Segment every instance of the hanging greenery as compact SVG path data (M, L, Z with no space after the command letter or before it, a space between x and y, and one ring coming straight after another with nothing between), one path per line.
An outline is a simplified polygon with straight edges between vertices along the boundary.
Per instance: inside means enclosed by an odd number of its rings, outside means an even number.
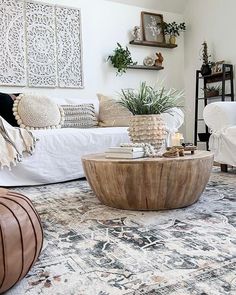
M117 75L121 75L125 73L126 73L127 67L130 65L136 65L137 63L138 62L133 62L130 51L129 51L128 47L124 48L118 43L117 42L117 47L115 48L114 53L113 55L108 56L108 61L111 61L113 67L117 69Z

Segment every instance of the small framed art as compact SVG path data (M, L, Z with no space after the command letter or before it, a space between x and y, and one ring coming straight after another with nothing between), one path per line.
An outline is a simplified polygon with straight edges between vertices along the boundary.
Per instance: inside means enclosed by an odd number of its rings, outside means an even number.
M145 41L161 43L165 43L164 27L163 16L164 15L152 13L143 11L141 14L142 25L143 39Z

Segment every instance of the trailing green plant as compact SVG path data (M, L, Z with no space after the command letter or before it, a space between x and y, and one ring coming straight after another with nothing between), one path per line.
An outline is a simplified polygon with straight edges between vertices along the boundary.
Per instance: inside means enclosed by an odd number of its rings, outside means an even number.
M209 58L212 56L208 54L208 46L206 41L204 41L202 45L202 55L201 59L202 59L204 65L211 65L211 61L210 63Z
M179 104L180 100L183 96L184 93L181 91L177 91L173 89L168 90L163 87L158 88L152 87L147 85L146 82L142 82L138 90L132 89L122 89L121 97L119 103L130 111L134 115L146 115L159 114L169 112L171 108L175 107Z
M117 75L121 75L126 72L128 66L131 65L136 65L137 63L138 62L133 62L130 51L129 51L128 47L124 48L118 43L117 42L117 47L115 48L114 53L113 55L108 56L108 61L110 60L112 64L117 70Z
M186 26L184 22L179 24L178 24L174 21L175 22L168 23L164 22L164 33L167 35L175 36L176 37L180 35L180 32L182 32L186 31Z

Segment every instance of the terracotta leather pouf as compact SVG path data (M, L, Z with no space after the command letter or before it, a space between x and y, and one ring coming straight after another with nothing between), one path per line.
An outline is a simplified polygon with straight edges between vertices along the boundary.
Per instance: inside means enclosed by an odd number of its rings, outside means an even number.
M23 195L0 188L0 294L6 291L12 287L26 275L37 259L42 248L43 240L43 233L40 219L30 200Z

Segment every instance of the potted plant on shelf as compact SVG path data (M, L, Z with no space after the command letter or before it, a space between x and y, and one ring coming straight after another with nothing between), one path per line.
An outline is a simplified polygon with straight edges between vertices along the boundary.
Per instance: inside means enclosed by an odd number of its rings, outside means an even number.
M138 90L130 89L123 89L119 103L123 106L127 108L134 116L130 119L129 129L128 129L130 138L133 143L148 143L154 146L156 150L161 149L166 139L167 135L167 131L166 126L161 114L169 112L171 108L175 107L179 104L180 100L183 96L183 91L180 92L173 89L167 90L166 91L165 87L155 88L147 85L146 82L142 82Z
M170 44L176 44L176 37L180 35L180 32L182 32L186 31L186 26L184 22L179 24L175 23L177 22L166 23L165 21L164 26L164 31L165 35L169 35L170 36L169 41Z
M202 55L201 60L202 58L203 63L201 67L201 72L202 76L210 75L211 73L211 61L210 63L209 58L212 56L208 54L208 46L206 41L204 41L202 45Z
M117 42L117 47L115 48L114 53L113 55L108 56L108 61L111 61L113 67L117 69L117 75L122 75L124 72L125 74L128 67L128 66L137 64L137 62L133 62L130 51L129 51L128 47L124 48L118 43Z
M210 97L214 97L219 96L221 90L221 86L219 85L215 86L207 86L205 89L203 88L204 93L205 97L209 98Z

